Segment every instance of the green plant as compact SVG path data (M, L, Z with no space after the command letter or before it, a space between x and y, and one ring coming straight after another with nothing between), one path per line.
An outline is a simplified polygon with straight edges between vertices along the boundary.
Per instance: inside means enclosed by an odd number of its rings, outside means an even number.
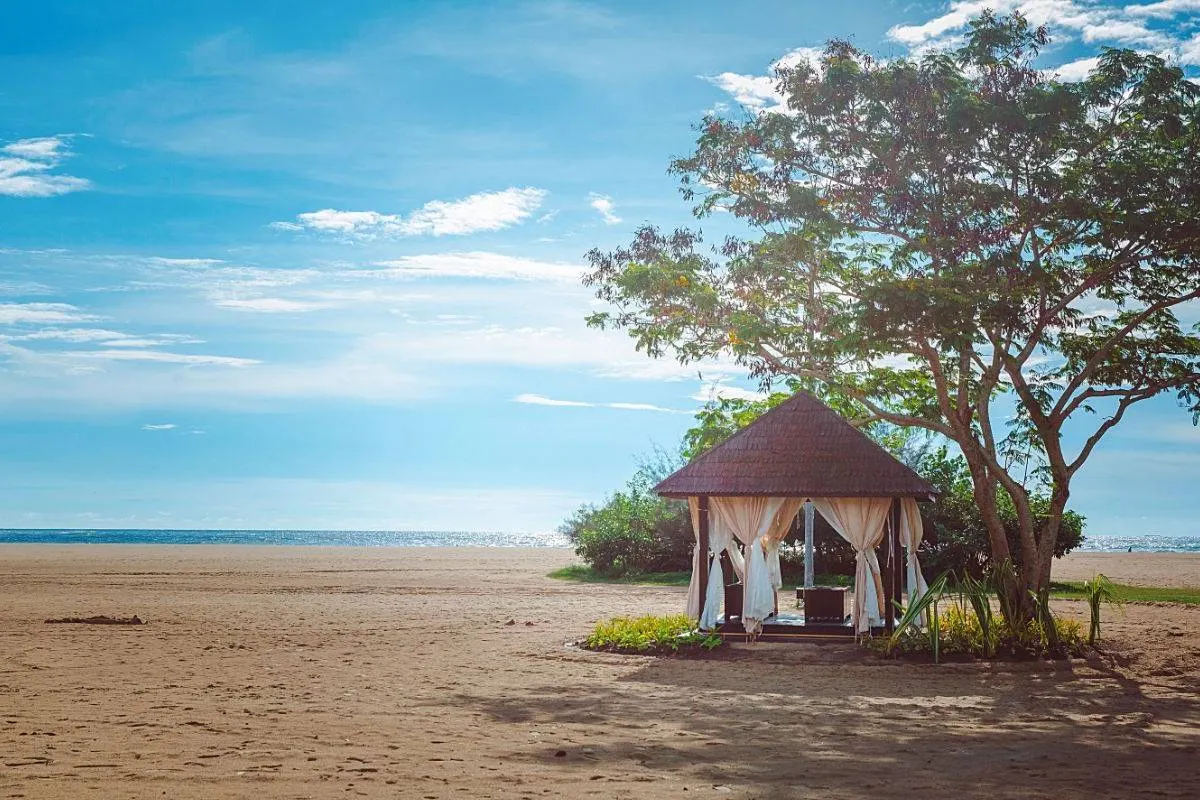
M618 617L598 623L583 644L588 649L638 653L657 652L678 652L682 649L697 648L712 650L723 645L723 640L719 633L700 631L694 622L684 614L666 616Z
M923 614L928 611L927 618L929 622L929 641L934 660L938 661L939 644L937 606L937 601L946 590L947 576L942 574L916 602L911 603L905 608L888 641L886 652L894 652L909 629L916 627Z
M574 543L576 553L602 576L617 577L684 569L690 566L694 538L687 503L662 498L653 492L653 487L679 464L661 450L641 464L623 490L615 492L601 506L586 505L579 508L559 529Z
M1035 620L1039 626L1046 647L1050 649L1057 649L1059 645L1058 636L1058 627L1049 605L1049 588L1048 586L1037 592L1029 592L1035 608Z
M957 603L951 603L938 617L940 649L949 654L984 655L988 652L979 618L968 606Z
M987 579L977 579L965 573L960 576L959 587L960 591L972 608L979 628L981 645L984 657L990 658L995 655L996 641L996 632L991 602L991 598L993 591L991 584Z
M936 586L938 591L923 608L913 607L891 637L882 643L874 641L868 643L871 648L885 656L927 654L938 664L944 654L990 659L1001 655L1020 658L1060 657L1080 654L1084 646L1082 626L1075 620L1059 620L1043 612L1035 619L1013 623L1003 616L994 614L990 607L988 594L978 586L967 587L956 602L952 601L939 613L939 597L946 598L945 586ZM923 634L915 623L921 610L928 614L928 624ZM978 599L982 599L986 605L978 605Z
M1083 583L1083 588L1086 595L1090 613L1090 623L1088 637L1088 644L1094 647L1100 636L1100 626L1101 620L1100 609L1101 603L1113 603L1119 600L1114 584L1103 574L1096 574L1092 579Z
M988 575L988 582L996 592L1002 617L1007 620L1015 619L1021 616L1016 600L1020 585L1018 575L1011 559L1005 559L991 566Z

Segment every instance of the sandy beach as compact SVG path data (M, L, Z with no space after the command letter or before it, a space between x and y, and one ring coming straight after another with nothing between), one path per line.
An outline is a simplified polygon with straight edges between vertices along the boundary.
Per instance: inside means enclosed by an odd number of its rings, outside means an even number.
M1137 604L1107 613L1105 653L1069 663L905 665L874 660L846 645L741 645L718 660L661 659L588 653L567 646L601 616L678 610L682 589L569 584L544 577L575 558L566 550L63 546L0 546L0 797L55 798L593 797L676 798L1195 797L1200 733L1200 607ZM1079 554L1058 565L1056 578L1082 578L1101 570L1117 581L1200 586L1200 556ZM45 625L47 617L141 615L145 626ZM1059 612L1082 616L1081 603L1061 603Z

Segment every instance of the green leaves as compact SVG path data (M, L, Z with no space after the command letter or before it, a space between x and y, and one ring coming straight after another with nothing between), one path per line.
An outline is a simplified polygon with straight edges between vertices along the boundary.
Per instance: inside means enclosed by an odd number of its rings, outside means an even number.
M1200 331L1182 326L1178 312L1200 296L1200 88L1159 57L1126 50L1105 50L1098 67L1081 83L1061 83L1034 69L1033 60L1050 36L1018 15L983 14L973 21L965 41L954 50L881 62L844 40L830 42L816 66L802 61L776 75L787 108L739 118L706 117L699 127L695 151L670 165L698 217L724 209L746 225L748 236L708 246L696 232L642 227L628 248L590 253L587 281L611 307L589 318L589 324L627 330L644 353L691 363L730 356L767 387L798 380L851 400L857 412L951 438L965 456L996 561L1015 555L1021 566L1020 603L1032 615L1026 592L1049 581L1044 567L1065 523L1071 478L1131 405L1168 392L1200 423ZM1061 432L1085 415L1092 428L1077 451L1067 453ZM1010 503L1017 530L1013 548L993 507ZM1013 426L1001 429L1010 412L993 402L1003 393L1017 405Z
M947 576L942 574L915 603L910 603L897 623L889 639L887 649L889 653L894 652L910 627L916 626L922 616L927 616L930 648L935 664L939 659L939 648L940 640L937 604L946 590Z
M1088 603L1090 614L1090 622L1088 640L1088 644L1094 646L1100 639L1101 618L1100 608L1102 603L1119 603L1121 599L1117 593L1115 585L1103 574L1096 574L1093 578L1083 583L1083 587Z
M584 642L587 649L634 653L675 653L681 650L699 648L710 651L723 645L721 634L700 632L693 621L684 614L663 616L618 617L598 623Z

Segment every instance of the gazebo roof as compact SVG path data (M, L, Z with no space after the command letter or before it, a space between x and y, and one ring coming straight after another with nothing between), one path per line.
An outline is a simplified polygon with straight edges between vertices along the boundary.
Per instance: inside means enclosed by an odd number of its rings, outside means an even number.
M696 458L657 485L656 492L667 497L759 495L801 497L911 497L926 499L937 493L934 487L823 403L801 391L719 445Z

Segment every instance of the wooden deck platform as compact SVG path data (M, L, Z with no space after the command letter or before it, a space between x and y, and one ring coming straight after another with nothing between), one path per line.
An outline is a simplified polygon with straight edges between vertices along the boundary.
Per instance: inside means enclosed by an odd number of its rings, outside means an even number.
M854 638L853 625L848 614L843 624L829 623L819 623L807 624L802 614L791 612L780 612L764 622L763 629L757 639L764 642L783 641L841 640ZM731 641L745 641L747 636L738 617L728 620L722 615L717 630L723 637Z

